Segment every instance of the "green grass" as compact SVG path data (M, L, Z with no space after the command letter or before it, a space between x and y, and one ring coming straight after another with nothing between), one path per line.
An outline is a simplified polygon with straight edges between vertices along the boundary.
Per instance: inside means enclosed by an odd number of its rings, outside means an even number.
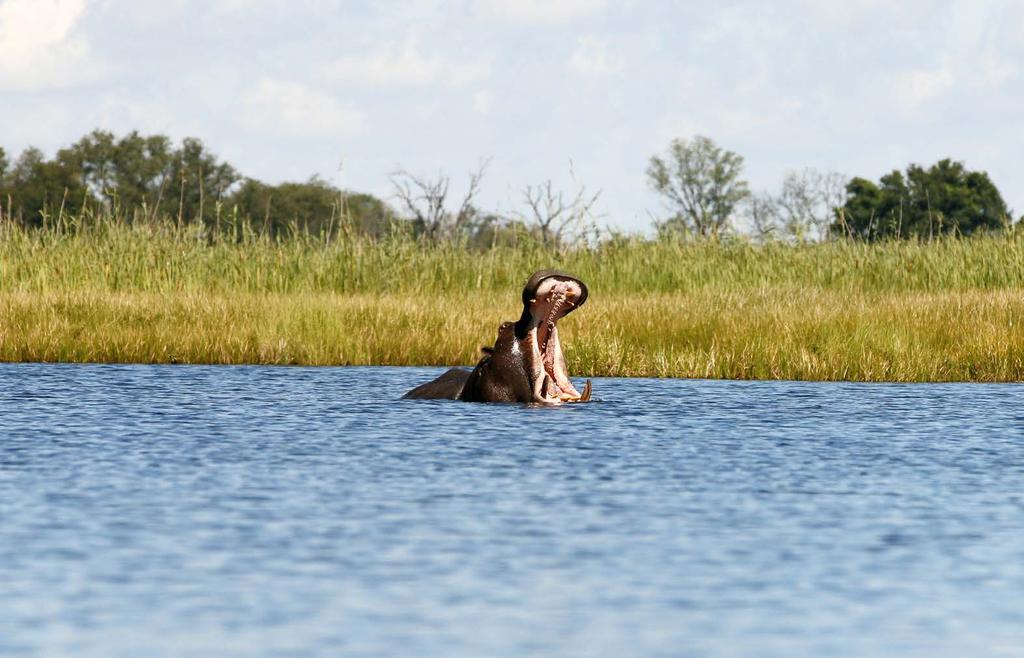
M704 243L619 240L558 255L531 242L473 253L456 244L428 246L400 236L378 242L347 236L332 241L299 237L277 243L243 232L240 240L205 239L197 231L102 222L81 228L28 231L0 224L0 361L22 361L442 365L474 362L480 346L493 342L498 322L518 318L519 292L530 271L543 267L563 268L585 279L592 293L588 304L561 322L572 374L892 381L1007 381L1024 379L1024 236L1013 235L917 242L752 245L742 241Z

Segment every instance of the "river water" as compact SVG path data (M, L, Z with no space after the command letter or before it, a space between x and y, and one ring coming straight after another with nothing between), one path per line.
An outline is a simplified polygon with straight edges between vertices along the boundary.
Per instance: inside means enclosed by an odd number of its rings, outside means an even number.
M440 372L429 368L312 368L65 365L0 365L0 656L150 657L171 656L1006 656L1024 656L1024 387L1016 385L884 385L597 378L594 404L554 408L397 400L404 391Z

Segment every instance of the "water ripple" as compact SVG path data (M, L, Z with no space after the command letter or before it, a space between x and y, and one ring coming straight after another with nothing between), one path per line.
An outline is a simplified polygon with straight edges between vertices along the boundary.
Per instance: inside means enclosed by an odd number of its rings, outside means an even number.
M554 409L396 399L439 369L0 365L0 655L46 656L626 656L908 656L1021 655L1024 651L1024 447L1023 387L1016 385L882 385L631 379L595 379L599 403Z

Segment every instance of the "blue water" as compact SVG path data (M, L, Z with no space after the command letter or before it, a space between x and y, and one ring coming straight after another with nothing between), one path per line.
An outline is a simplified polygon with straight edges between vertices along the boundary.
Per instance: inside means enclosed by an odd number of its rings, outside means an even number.
M439 372L435 369L0 365L0 656L194 656L1024 656L1024 387L1013 385L877 385L622 379L595 379L596 404L552 408L396 400L405 390Z

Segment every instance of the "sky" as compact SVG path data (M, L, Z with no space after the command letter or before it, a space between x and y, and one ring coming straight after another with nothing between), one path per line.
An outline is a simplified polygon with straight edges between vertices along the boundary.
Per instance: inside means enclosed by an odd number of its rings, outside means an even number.
M197 138L245 174L272 183L318 176L345 188L394 199L389 176L399 168L424 176L450 175L454 194L464 191L470 172L487 162L479 206L508 213L523 209L522 188L549 180L570 195L581 185L601 195L595 209L604 225L626 231L646 231L666 209L645 180L649 157L663 152L672 139L704 135L745 158L744 174L754 191L776 192L786 172L807 167L874 179L912 163L927 165L947 156L989 173L1018 217L1024 210L1024 2L1013 0L815 0L737 1L489 0L337 2L302 0L0 0L0 145L13 155L32 144L50 154L95 129Z

